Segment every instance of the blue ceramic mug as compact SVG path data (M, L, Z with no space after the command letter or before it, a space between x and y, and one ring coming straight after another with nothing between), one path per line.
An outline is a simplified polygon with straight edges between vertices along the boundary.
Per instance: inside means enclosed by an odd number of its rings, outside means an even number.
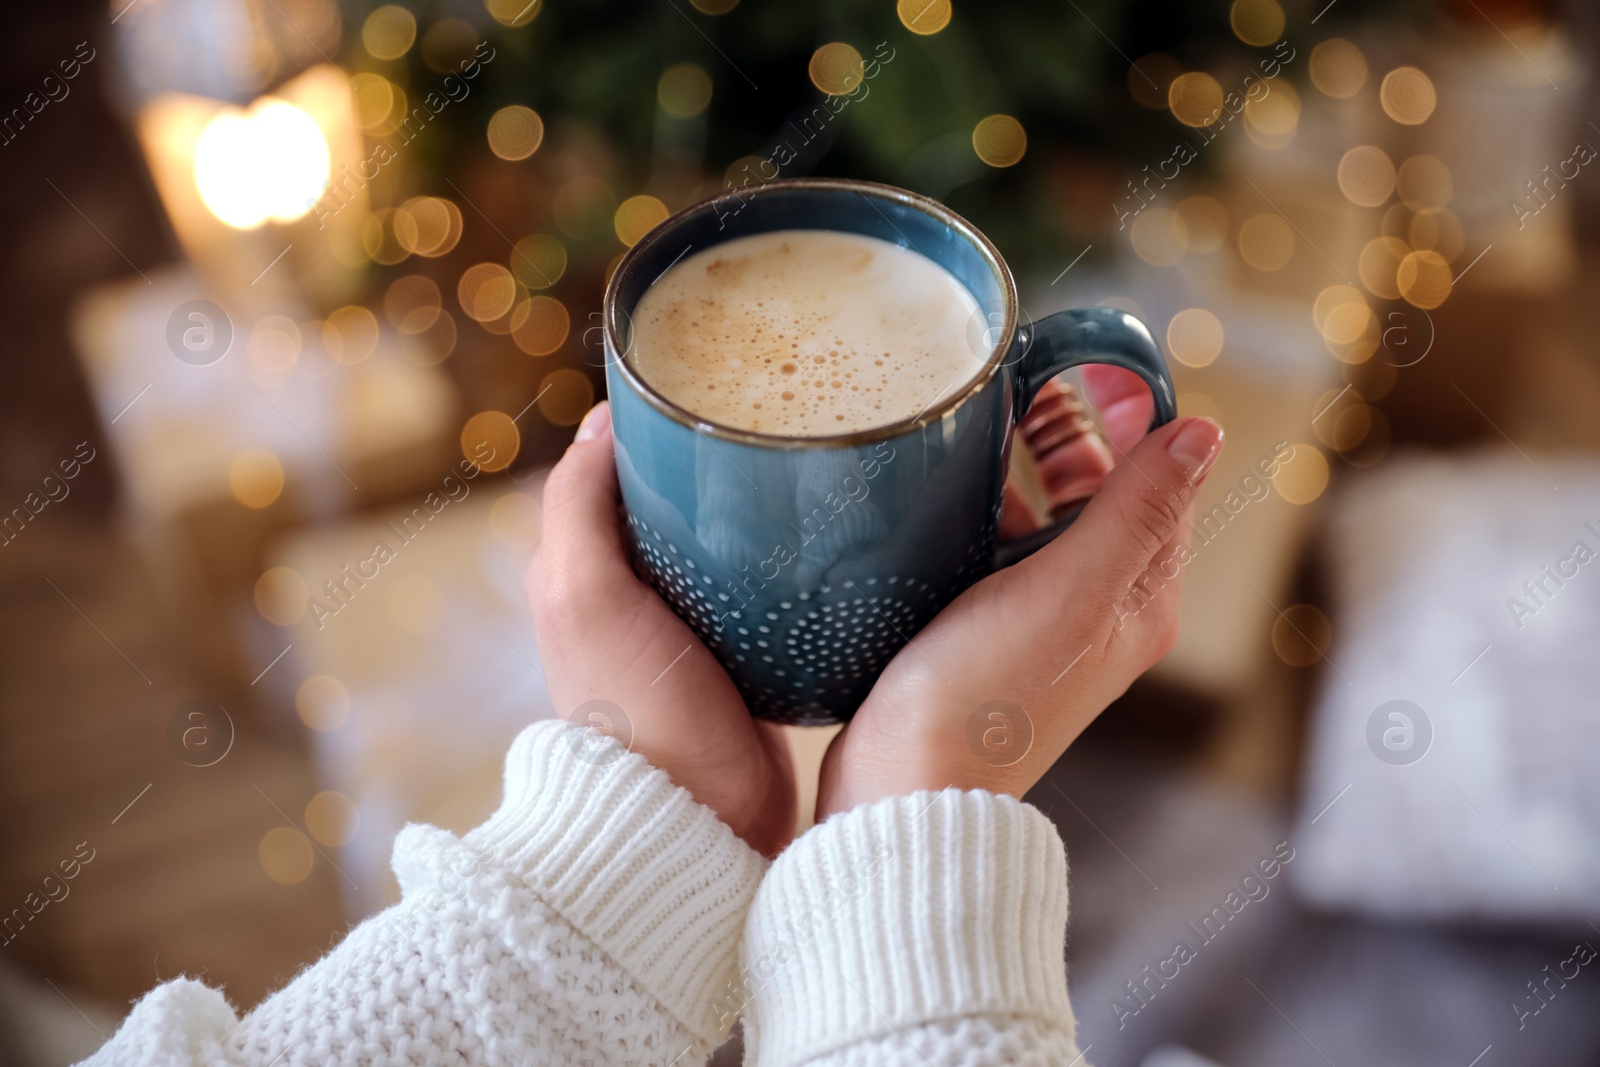
M829 178L776 181L697 204L662 223L626 253L607 287L603 316L615 454L635 565L720 659L757 717L800 725L848 720L888 662L935 614L975 581L1059 534L1070 518L997 552L996 535L1013 428L1044 383L1068 368L1088 363L1110 364L1139 374L1154 394L1153 428L1176 416L1171 376L1148 329L1133 316L1108 307L1064 311L1033 323L1023 322L1011 273L991 243L965 220L931 199L887 186ZM649 286L684 255L742 236L788 228L842 231L886 239L938 262L971 291L980 309L969 335L988 361L976 378L954 386L918 417L878 428L823 437L793 438L727 428L687 412L652 389L628 362L632 311Z

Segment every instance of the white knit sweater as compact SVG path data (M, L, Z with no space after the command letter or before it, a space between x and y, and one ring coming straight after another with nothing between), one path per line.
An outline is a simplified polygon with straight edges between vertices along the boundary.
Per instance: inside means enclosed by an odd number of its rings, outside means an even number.
M142 998L108 1044L84 1062L96 1067L331 1064L690 1065L703 1063L742 1015L748 1062L763 1067L872 1065L1065 1067L1078 1061L1062 956L1068 901L1064 849L1051 824L1038 811L1009 797L951 791L890 799L834 818L805 834L770 865L646 760L561 722L525 729L509 750L503 805L486 823L459 839L432 826L409 825L396 839L393 861L403 901L353 928L338 946L241 1019L219 992L189 978L163 984Z

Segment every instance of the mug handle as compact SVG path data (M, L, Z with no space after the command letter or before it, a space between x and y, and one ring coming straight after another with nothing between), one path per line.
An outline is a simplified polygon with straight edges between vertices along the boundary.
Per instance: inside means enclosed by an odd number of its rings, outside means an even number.
M1084 364L1106 364L1134 372L1149 386L1154 400L1153 416L1148 431L1173 420L1177 414L1174 390L1169 371L1158 346L1145 324L1127 312L1105 306L1057 312L1019 331L1015 343L1023 349L1016 378L1017 400L1015 419L1020 424L1043 385L1063 371ZM995 569L1020 561L1054 539L1076 519L1081 506L1035 532L995 548Z

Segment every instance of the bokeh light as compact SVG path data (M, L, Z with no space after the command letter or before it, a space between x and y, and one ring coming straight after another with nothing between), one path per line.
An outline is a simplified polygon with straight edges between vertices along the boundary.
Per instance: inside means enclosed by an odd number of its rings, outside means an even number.
M1286 664L1293 667L1307 667L1321 660L1332 643L1332 626L1326 615L1313 605L1295 603L1274 618L1271 633L1271 640L1275 653Z
M1395 121L1405 125L1420 125L1432 115L1437 102L1436 91L1430 78L1416 67L1403 66L1390 71L1380 85L1380 102L1386 114Z
M194 147L194 174L197 191L206 208L223 223L235 229L253 230L270 220L287 224L306 215L325 190L331 171L331 158L327 142L315 119L298 107L280 99L263 98L246 111L231 107L220 110L204 127Z
M1403 240L1388 236L1379 236L1366 243L1359 257L1358 271L1362 283L1369 292L1384 299L1398 299L1400 295L1397 279L1399 265L1412 250Z
M820 47L813 54L808 66L808 71L811 81L819 90L830 95L842 95L852 92L860 86L865 76L865 65L859 52L851 45L841 42L831 42Z
M1174 208L1187 229L1187 247L1190 252L1209 253L1220 249L1227 239L1229 224L1229 216L1226 208L1220 200L1206 195L1189 196L1178 203Z
M1308 504L1319 498L1327 486L1330 472L1327 460L1316 446L1308 443L1293 444L1291 457L1280 464L1279 471L1272 481L1275 490L1288 502L1298 505Z
M441 309L430 324L412 334L404 334L401 338L401 351L411 363L422 366L436 365L450 356L454 350L459 335L454 317L447 311Z
M1245 221L1240 228L1238 243L1241 256L1252 268L1266 272L1282 270L1292 259L1296 245L1296 236L1291 226L1280 215L1264 213L1255 215Z
M253 600L259 614L268 621L279 626L289 626L305 616L308 608L309 588L299 573L291 568L280 566L268 569L259 576L253 587Z
M262 509L270 506L278 499L284 487L285 477L281 463L272 452L262 449L243 452L233 460L229 469L229 488L236 501L252 509Z
M376 317L369 309L359 306L348 306L334 310L324 322L322 334L325 351L337 362L348 364L360 363L374 354L379 341L379 327Z
M1243 111L1247 133L1254 142L1265 147L1283 147L1292 142L1297 131L1301 113L1301 102L1298 94L1286 80L1276 81L1269 93L1258 98L1246 99Z
M258 844L258 861L264 873L275 882L284 885L293 885L302 882L310 875L314 860L313 850L309 841L295 829L280 826L267 831Z
M693 62L682 62L667 67L660 76L657 87L657 101L662 111L676 119L691 119L701 114L708 107L713 95L713 84L710 76L704 68Z
M1431 212L1443 208L1453 196L1453 178L1446 164L1433 155L1417 155L1407 159L1397 168L1396 189L1401 201L1407 208L1417 212Z
M323 791L314 795L307 804L305 810L305 825L311 836L320 844L331 847L342 847L354 840L359 826L359 814L356 804L345 794L335 791Z
M641 194L629 198L620 205L615 213L613 223L618 239L630 247L635 244L647 233L666 219L670 213L665 204L655 197Z
M1202 127L1212 125L1220 116L1224 95L1221 86L1216 79L1207 73L1192 71L1181 74L1172 81L1168 90L1168 104L1176 120L1192 127Z
M512 339L519 349L528 355L542 357L555 353L565 344L570 330L570 316L564 305L556 298L540 295L525 300L525 315L512 332Z
M401 334L418 334L432 326L442 310L442 296L437 284L430 278L416 274L400 277L390 284L385 293L384 300L385 317Z
M1465 248L1465 231L1459 217L1447 208L1419 214L1410 219L1407 229L1407 241L1412 248L1436 251L1447 261L1453 261Z
M1414 306L1425 309L1434 309L1446 301L1453 288L1452 274L1448 262L1437 252L1429 250L1414 250L1401 261L1397 271L1397 285L1401 297Z
M288 380L293 374L301 352L302 338L298 325L291 319L282 315L265 315L250 326L245 348L252 381L261 386L277 386Z
M362 25L361 36L363 44L369 53L375 58L383 60L394 60L403 56L412 46L416 38L417 28L415 17L404 7L391 4L379 7L371 12Z
M952 18L953 10L951 0L898 0L896 7L897 15L902 24L913 33L921 35L930 35L938 32L947 26Z
M1163 208L1146 208L1137 215L1130 228L1130 240L1134 251L1144 261L1155 266L1172 266L1180 260L1188 248L1188 228L1181 215L1174 210Z
M497 263L486 262L471 266L462 274L457 287L458 299L463 310L469 317L480 323L500 318L511 310L518 295L517 282L509 270Z
M460 239L463 229L463 219L459 208L451 201L439 197L423 196L409 199L402 206L402 213L410 219L410 250L425 257L437 258L453 250Z
M558 282L565 272L568 264L568 255L565 247L559 239L547 234L532 234L517 241L509 258L509 265L516 279L528 289L539 290L550 288Z
M417 246L420 236L415 217L411 212L392 208L383 208L371 214L363 221L361 235L363 249L369 258L382 265L391 265L401 262L411 254L410 249Z
M1271 45L1281 37L1286 23L1284 11L1275 0L1235 0L1230 9L1230 24L1236 36L1246 44L1257 46Z
M357 125L368 132L386 132L394 127L393 116L404 112L406 100L403 90L382 76L371 72L360 72L351 76L352 97Z
M1200 308L1190 308L1179 312L1170 321L1166 335L1169 350L1174 359L1187 366L1198 368L1210 365L1221 353L1224 341L1224 333L1222 325L1216 316L1208 310Z
M306 726L318 732L331 732L341 727L347 719L350 711L350 700L346 688L336 679L327 675L315 675L306 679L298 688L295 699L296 710L299 717Z
M521 445L520 433L512 417L500 411L485 411L474 415L468 420L461 431L460 444L464 456L488 473L506 469L515 460Z
M1394 191L1397 175L1393 162L1381 148L1370 145L1352 147L1343 156L1338 166L1337 178L1340 189L1352 203L1365 207L1381 206Z
M542 0L484 0L486 10L495 21L505 26L516 28L529 24L537 17L542 8Z
M1367 61L1359 48L1345 38L1331 38L1318 44L1312 51L1309 63L1311 80L1317 89L1327 96L1338 99L1346 99L1354 96L1365 86L1369 73Z
M554 425L561 426L576 425L594 404L594 387L587 375L569 368L562 368L552 372L544 378L540 385L539 409L541 414Z
M991 167L1002 168L1014 165L1023 158L1027 145L1027 134L1020 122L1010 115L996 114L985 117L977 123L972 134L972 143L975 152L982 161Z
M496 111L489 121L486 133L489 146L496 156L511 162L528 158L539 148L544 136L544 126L541 117L531 108L521 105L509 105Z

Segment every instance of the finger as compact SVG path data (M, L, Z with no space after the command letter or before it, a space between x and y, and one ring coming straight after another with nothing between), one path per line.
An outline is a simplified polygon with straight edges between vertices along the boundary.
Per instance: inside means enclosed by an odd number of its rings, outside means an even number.
M1035 572L1024 577L1059 589L1061 604L1088 594L1119 601L1130 583L1146 569L1161 548L1179 534L1197 487L1222 447L1222 428L1207 418L1189 417L1158 428L1130 451L1125 460L1115 467L1075 524L1061 537L1018 566ZM1091 587L1083 586L1083 568L1087 566Z
M575 440L549 474L544 487L543 510L544 530L536 567L536 595L557 595L568 602L634 581L623 546L618 510L619 491L612 449L613 444L607 403L601 402L584 417Z
M1090 364L1083 367L1082 372L1086 388L1098 411L1102 430L1113 445L1122 452L1130 451L1149 428L1154 402L1149 387L1137 374L1121 368L1102 364Z

